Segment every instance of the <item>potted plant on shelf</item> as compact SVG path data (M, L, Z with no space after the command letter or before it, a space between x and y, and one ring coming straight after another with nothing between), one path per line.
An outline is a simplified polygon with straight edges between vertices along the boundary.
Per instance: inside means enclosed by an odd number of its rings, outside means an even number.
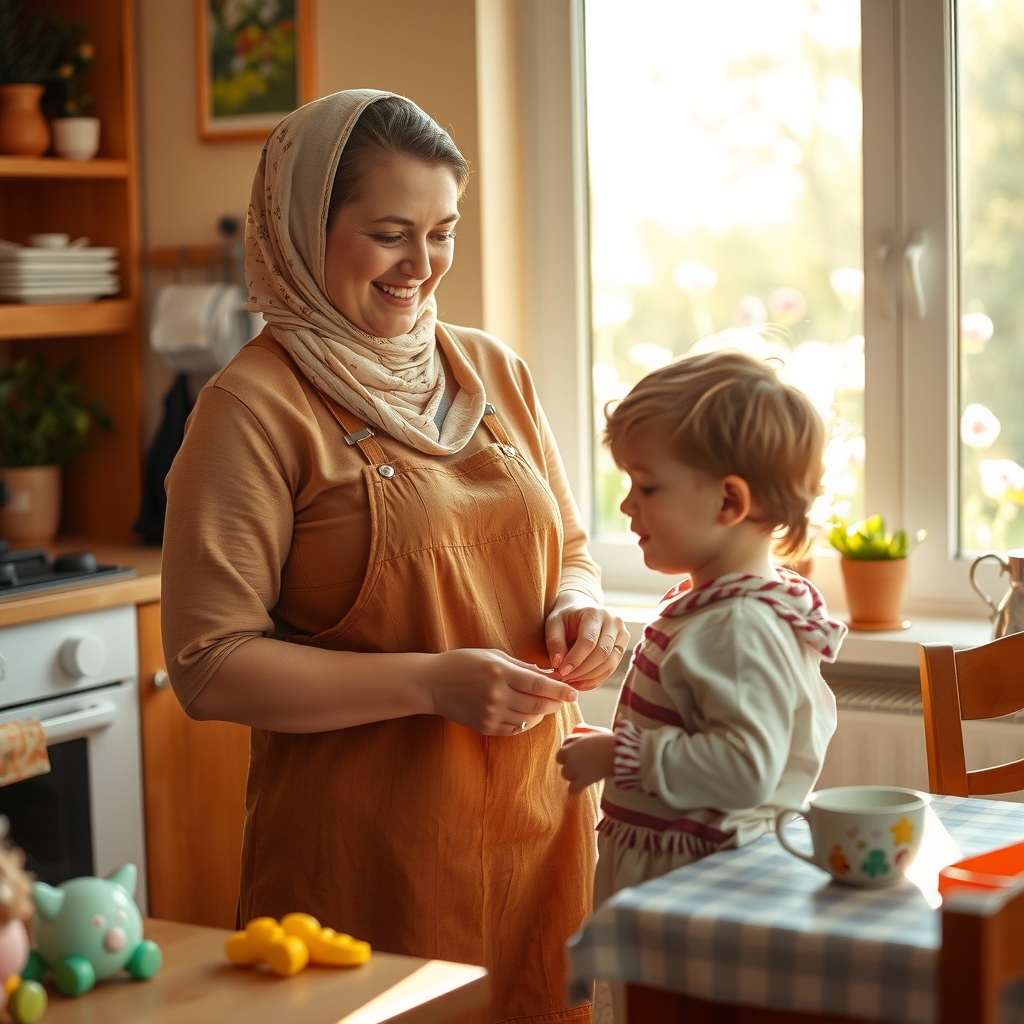
M32 157L43 155L50 146L50 131L40 106L46 83L52 79L60 44L60 34L53 16L37 11L30 21L24 14L20 0L0 0L0 154Z
M84 76L95 58L94 45L84 37L89 28L84 21L76 21L60 28L63 58L57 67L55 86L59 96L57 101L60 115L52 120L54 149L57 156L75 160L88 160L93 158L99 150L100 124L99 118L86 114L94 99L83 91Z
M927 531L921 529L909 540L905 529L888 534L882 516L877 514L851 525L840 519L834 519L826 536L829 542L840 554L851 629L863 631L882 631L906 628L910 622L902 619L901 611L905 594L909 566L906 558L927 535Z
M59 526L61 489L60 472L77 454L89 447L89 435L94 424L109 431L113 426L102 403L88 396L86 384L76 379L74 363L52 372L42 356L21 358L0 370L0 477L5 485L7 501L0 509L0 535L16 548L46 544L56 536Z

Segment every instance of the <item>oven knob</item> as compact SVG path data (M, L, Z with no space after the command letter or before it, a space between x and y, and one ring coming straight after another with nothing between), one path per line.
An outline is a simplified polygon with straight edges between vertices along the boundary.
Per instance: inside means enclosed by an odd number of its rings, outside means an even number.
M60 663L67 674L75 678L79 678L98 675L104 668L107 658L107 648L103 640L97 636L89 634L82 637L68 639L61 646L59 656Z

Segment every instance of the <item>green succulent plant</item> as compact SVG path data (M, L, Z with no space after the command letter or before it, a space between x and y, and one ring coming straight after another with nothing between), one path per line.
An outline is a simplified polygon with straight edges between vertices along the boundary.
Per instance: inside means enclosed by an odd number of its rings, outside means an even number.
M0 84L43 84L53 80L62 43L60 24L52 14L38 9L30 19L23 12L21 0L0 0Z
M887 532L883 516L876 514L864 520L850 524L839 518L831 519L830 528L826 533L826 539L844 558L858 560L895 560L905 558L928 536L925 529L918 530L910 539L903 528L893 533Z
M23 357L8 366L0 367L0 462L10 468L49 465L66 466L75 455L89 448L89 435L94 425L107 430L114 428L102 403L89 397L85 383L75 378L76 365L71 363L55 371L50 370L44 357Z

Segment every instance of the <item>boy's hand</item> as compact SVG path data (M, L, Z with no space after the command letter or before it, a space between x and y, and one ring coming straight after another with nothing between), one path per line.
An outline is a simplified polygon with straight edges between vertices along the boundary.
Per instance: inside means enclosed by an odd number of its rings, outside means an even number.
M562 774L569 782L569 793L575 795L587 787L612 775L614 771L615 738L611 730L591 728L585 734L569 736L556 755L556 761L562 765Z

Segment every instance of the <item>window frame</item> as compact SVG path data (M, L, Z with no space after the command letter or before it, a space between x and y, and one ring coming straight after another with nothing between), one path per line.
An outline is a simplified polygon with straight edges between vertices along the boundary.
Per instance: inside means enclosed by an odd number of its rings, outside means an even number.
M862 42L865 328L865 507L908 529L927 528L930 538L911 557L907 612L977 617L985 611L967 583L970 558L958 555L959 487L958 307L954 0L865 0L861 5ZM586 525L593 530L593 425L591 375L587 163L585 103L584 0L525 0L522 10L528 275L528 358ZM591 551L602 567L606 589L646 596L661 594L668 580L646 568L635 543L592 537ZM831 605L843 606L838 559L827 549L816 552L814 576ZM926 314L919 316L905 246L924 240L920 267Z

